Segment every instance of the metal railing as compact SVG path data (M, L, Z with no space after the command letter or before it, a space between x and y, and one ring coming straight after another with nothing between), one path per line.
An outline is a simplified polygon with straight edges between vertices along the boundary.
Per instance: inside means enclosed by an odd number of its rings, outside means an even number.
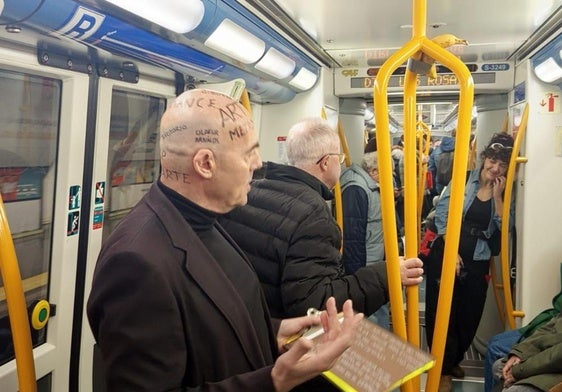
M0 196L0 271L4 287L8 309L16 362L19 390L21 392L34 392L37 390L33 352L30 328L22 282L14 246L12 236L9 227L1 195Z
M419 51L446 66L456 75L460 89L459 108L455 159L453 165L449 214L447 229L448 239L445 245L442 281L439 296L435 327L440 332L433 337L432 352L436 359L436 364L429 372L425 391L434 392L438 389L446 340L455 273L456 252L458 248L465 183L471 125L471 117L474 94L474 84L470 72L461 60L426 37L426 0L413 0L413 35L411 40L385 61L377 75L373 91L377 129L376 135L378 149L384 236L392 313L393 332L419 347L419 292L416 286L406 288L407 313L405 318L401 284L396 223L394 213L394 202L390 148L387 92L390 78L393 72ZM404 177L405 223L405 258L417 257L419 234L417 214L416 170L416 118L416 98L417 74L407 68L404 87L404 159L405 173ZM406 391L420 391L419 377L404 384L402 389Z

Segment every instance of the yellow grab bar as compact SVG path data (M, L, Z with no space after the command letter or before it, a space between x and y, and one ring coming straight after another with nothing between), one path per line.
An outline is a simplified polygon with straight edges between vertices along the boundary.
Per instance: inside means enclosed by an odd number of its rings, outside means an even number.
M431 133L429 126L421 121L417 121L417 126L419 130L417 130L419 158L417 163L418 167L418 175L417 179L418 183L417 192L418 200L417 211L418 233L421 229L421 218L423 207L423 201L426 189L426 177L428 165L424 158L428 156L429 152Z
M498 314L500 318L501 323L505 328L505 318L506 320L504 302L502 302L498 292L499 290L503 290L503 284L498 283L498 279L497 272L495 266L495 260L492 255L490 262L490 273L493 289L494 297L498 310Z
M340 250L341 252L343 249L343 216L342 205L341 186L339 180L334 187L333 193L334 195L334 207L335 211L334 213L336 221L342 233L342 246ZM343 150L346 155L345 160L346 167L350 166L351 162L349 156L349 152L347 143L340 120L338 118L338 129L337 129L340 141ZM323 107L321 110L321 118L325 120L327 119L327 115Z
M346 167L349 167L351 164L349 149L348 145L341 121L338 117L338 120L337 129L341 144L343 152L345 155L345 160L344 162Z
M477 137L474 137L470 145L470 154L467 169L469 171L475 169L476 155Z
M500 252L503 288L506 316L510 329L515 329L515 317L524 317L523 311L514 311L510 280L510 274L508 240L509 231L511 198L517 163L527 163L527 158L518 156L523 137L527 127L529 111L529 106L527 102L523 112L520 125L518 129L507 172L506 178L506 186L504 192L504 198L502 214L501 231L501 254Z
M408 336L406 330L399 271L396 224L393 213L394 197L392 190L392 173L391 169L387 91L390 77L395 70L420 50L425 54L445 65L456 75L460 88L459 111L456 150L455 155L447 231L449 239L445 246L445 254L435 327L439 332L432 343L432 353L436 359L436 366L430 370L425 391L432 392L437 391L441 371L448 325L455 272L455 263L458 246L468 155L474 87L472 77L466 66L456 57L443 48L425 37L426 13L426 0L413 0L414 17L413 30L413 38L387 60L378 71L374 87L374 95L381 190L381 203L383 207L383 222L393 326L395 333L411 342L418 340L419 332L418 287L408 287L406 291L408 312ZM416 75L407 68L404 91L405 140L404 150L405 172L405 224L406 242L405 257L417 257L418 240L416 200L415 159L415 131ZM402 389L412 391L415 386L411 383L406 383Z
M22 283L13 241L9 227L1 195L0 196L0 272L3 280L14 347L17 370L19 390L21 392L34 392L37 390L31 335Z
M252 110L248 92L246 88L245 87L240 97L240 103L245 107L249 114L252 114Z

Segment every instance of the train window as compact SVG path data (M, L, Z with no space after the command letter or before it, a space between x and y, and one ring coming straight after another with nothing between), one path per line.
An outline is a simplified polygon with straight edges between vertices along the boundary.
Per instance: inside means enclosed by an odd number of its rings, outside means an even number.
M57 145L62 83L58 80L9 71L0 69L0 191L5 204L5 209L13 239L28 307L32 307L37 300L47 298L49 265L53 216L55 171L57 156ZM0 365L13 358L13 348L3 284L0 278ZM32 340L34 346L44 343L46 338L46 327L38 331L32 330Z
M136 204L148 189L151 183L158 177L160 169L159 160L159 145L158 128L166 103L164 98L117 90L113 90L112 96L107 173L106 186L105 221L103 236L105 238L126 213Z

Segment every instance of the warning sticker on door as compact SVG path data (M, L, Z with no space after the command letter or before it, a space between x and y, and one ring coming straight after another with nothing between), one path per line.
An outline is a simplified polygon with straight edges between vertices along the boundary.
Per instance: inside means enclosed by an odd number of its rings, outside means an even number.
M67 236L70 236L78 234L79 228L79 211L73 211L68 213L68 215Z
M97 206L94 208L92 229L97 230L95 229L99 229L103 227L103 207L99 207Z

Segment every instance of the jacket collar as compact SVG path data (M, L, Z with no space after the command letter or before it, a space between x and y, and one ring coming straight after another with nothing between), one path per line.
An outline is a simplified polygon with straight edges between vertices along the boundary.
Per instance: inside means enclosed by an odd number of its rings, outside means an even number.
M332 200L334 197L330 189L318 179L305 171L299 168L292 166L279 164L272 162L264 162L265 172L265 179L278 180L293 183L299 183L304 184L315 190L317 192L326 200Z
M184 252L184 264L186 272L191 276L230 323L240 341L247 359L256 369L267 365L264 358L258 341L253 333L254 329L251 318L238 292L225 275L222 269L177 209L161 190L155 182L150 189L144 200L148 206L155 214L161 222L171 239L174 246ZM253 271L249 260L226 232L217 223L217 228L241 255L245 262L249 264ZM266 312L267 306L262 298Z
M340 177L340 181L342 184L347 181L351 181L353 178L353 174L357 175L365 181L366 185L370 190L374 191L380 187L372 178L362 167L354 163L346 169L345 168Z

